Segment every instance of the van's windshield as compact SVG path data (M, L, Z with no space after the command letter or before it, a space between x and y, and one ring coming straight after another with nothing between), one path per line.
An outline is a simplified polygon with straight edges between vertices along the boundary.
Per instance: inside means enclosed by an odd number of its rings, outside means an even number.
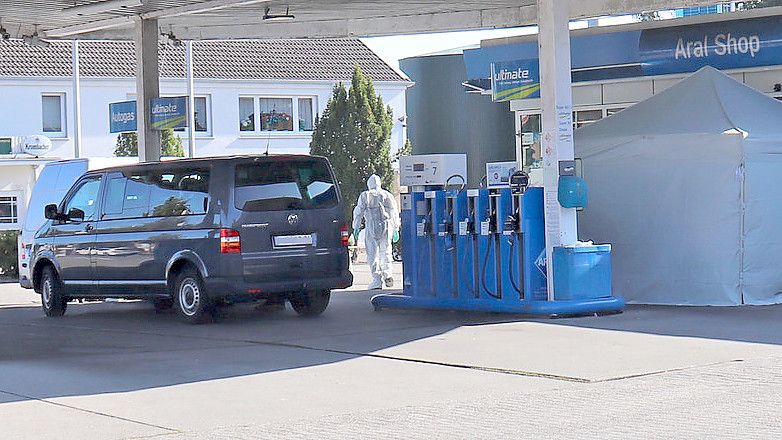
M337 189L332 177L327 161L323 159L313 158L311 159L283 159L279 160L265 159L236 165L235 174L235 188L234 192L235 206L239 209L247 211L273 211L329 208L336 206L338 202Z

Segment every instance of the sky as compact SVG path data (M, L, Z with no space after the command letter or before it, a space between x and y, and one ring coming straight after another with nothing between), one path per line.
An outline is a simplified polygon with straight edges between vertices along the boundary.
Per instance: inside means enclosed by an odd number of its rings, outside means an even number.
M481 40L531 34L536 32L537 28L533 26L503 29L422 34L365 38L361 39L365 44L392 67L399 70L399 60L410 57L430 54L455 49L461 49L478 46Z

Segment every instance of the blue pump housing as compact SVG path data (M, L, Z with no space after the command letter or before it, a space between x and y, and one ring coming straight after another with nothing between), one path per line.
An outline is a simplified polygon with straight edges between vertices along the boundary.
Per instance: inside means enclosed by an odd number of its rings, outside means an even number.
M557 247L552 258L555 291L554 298L550 300L547 290L546 268L543 264L545 252L545 229L543 188L532 187L522 194L515 194L505 189L497 190L441 191L415 192L404 196L402 219L404 290L402 294L381 294L371 298L375 309L385 308L436 309L549 315L573 315L620 311L624 306L624 300L611 294L610 246ZM574 185L565 195L565 202L572 206L586 203L578 199L585 196L585 186L580 187L577 180L566 179Z

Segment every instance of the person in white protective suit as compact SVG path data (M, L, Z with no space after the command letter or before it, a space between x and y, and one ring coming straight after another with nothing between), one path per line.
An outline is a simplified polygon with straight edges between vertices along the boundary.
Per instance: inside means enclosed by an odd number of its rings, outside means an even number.
M368 189L360 194L353 212L353 225L354 235L359 229L363 218L365 226L365 243L368 263L373 279L368 289L382 289L384 282L387 287L393 287L393 279L391 266L392 258L392 237L398 230L400 226L399 213L395 199L393 195L381 187L381 178L374 174L369 177L367 184Z

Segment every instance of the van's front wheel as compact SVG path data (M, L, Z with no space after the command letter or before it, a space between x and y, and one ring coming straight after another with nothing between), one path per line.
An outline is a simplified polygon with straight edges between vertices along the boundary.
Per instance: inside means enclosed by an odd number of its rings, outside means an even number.
M195 270L189 268L182 271L177 277L174 286L173 298L180 318L184 321L193 324L200 324L206 322L211 318L212 306L210 299L206 293L203 282Z
M40 285L42 304L43 311L47 317L59 317L63 315L67 307L67 299L63 296L62 285L53 267L49 266L44 268L41 278Z
M311 290L295 294L289 299L292 307L296 313L303 317L313 317L322 314L326 309L330 300L330 290Z

